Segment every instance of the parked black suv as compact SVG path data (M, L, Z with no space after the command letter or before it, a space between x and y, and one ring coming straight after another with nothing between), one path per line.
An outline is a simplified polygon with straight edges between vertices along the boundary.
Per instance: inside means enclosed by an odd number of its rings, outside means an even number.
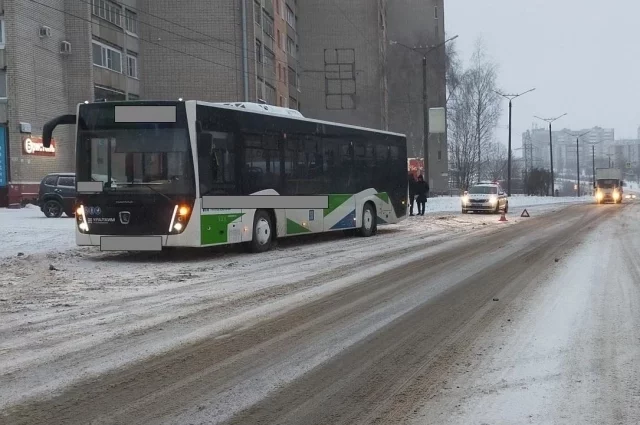
M55 218L60 217L63 212L70 217L74 217L75 213L74 209L76 190L75 173L51 173L42 179L39 190L38 203L42 212L44 213L46 217Z

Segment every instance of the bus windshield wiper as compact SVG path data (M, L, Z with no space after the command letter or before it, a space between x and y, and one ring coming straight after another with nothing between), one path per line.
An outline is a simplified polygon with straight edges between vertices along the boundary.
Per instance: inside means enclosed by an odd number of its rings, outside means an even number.
M149 188L153 191L161 195L167 199L168 201L173 203L174 201L172 198L165 194L155 189L152 184L146 183L136 182L130 181L132 182L127 182L127 185L132 186L144 186Z

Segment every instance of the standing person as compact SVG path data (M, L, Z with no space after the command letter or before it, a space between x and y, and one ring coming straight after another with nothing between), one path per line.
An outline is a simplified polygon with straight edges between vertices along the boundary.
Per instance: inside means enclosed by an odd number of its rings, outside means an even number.
M416 190L415 192L417 196L418 215L424 216L426 207L427 198L429 190L429 184L424 180L422 175L419 175L416 184Z
M409 184L409 194L410 216L413 216L413 210L416 193L416 182L415 178L413 174L409 173Z

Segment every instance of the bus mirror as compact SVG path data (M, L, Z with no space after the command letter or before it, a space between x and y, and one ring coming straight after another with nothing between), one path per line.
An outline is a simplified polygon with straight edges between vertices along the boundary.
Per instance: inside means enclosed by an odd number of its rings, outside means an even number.
M199 133L197 139L197 144L198 156L202 157L203 156L207 156L210 154L213 143L213 135L209 133Z
M44 148L49 148L51 144L52 136L53 132L58 125L70 125L76 123L76 115L62 115L47 122L43 127L43 133L42 140Z

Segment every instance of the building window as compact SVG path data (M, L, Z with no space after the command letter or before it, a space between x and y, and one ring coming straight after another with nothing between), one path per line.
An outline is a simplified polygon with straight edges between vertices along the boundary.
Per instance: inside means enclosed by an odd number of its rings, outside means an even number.
M7 99L7 75L6 70L0 70L0 99L5 100Z
M268 15L265 13L263 13L264 31L267 35L273 39L274 37L274 23L273 18L272 18Z
M297 110L298 108L297 100L292 97L289 97L289 106L292 110L293 109Z
M281 7L280 0L277 0L275 1L276 5L276 13L279 15L281 15Z
M138 33L138 23L137 14L134 12L127 9L125 9L125 27L126 31L133 35L137 35Z
M138 79L138 74L137 57L129 54L127 56L127 75L130 77Z
M295 29L296 19L295 15L291 8L288 6L285 7L287 8L286 15L286 20L289 25L294 29Z
M93 14L114 24L118 26L122 27L122 8L118 5L108 0L93 0Z
M262 63L263 61L262 48L262 44L260 40L256 40L256 59L258 63Z
M294 41L291 37L287 37L287 51L292 57L296 57L296 46Z
M264 86L265 88L265 101L268 103L266 104L275 105L276 101L276 91L274 87L267 83L266 82Z
M439 17L438 12L438 8L436 5L434 8L434 19L438 19Z
M5 21L2 19L0 19L0 49L4 49L5 47L6 40L5 29Z
M119 73L122 73L122 55L120 51L97 42L93 40L93 61L94 65L112 70Z
M262 8L260 3L256 1L254 3L254 17L255 23L259 26L261 26L262 20L261 21L262 12Z
M272 71L275 72L275 55L272 51L265 47L264 48L264 60L267 68Z
M440 149L438 152L438 157L437 155L438 161L440 161L442 160L442 152Z
M280 31L281 30L277 30L277 39L278 47L283 50L284 50L284 46L282 42L282 35Z
M297 86L297 83L296 72L293 68L289 67L288 70L288 79L289 83L295 86Z

